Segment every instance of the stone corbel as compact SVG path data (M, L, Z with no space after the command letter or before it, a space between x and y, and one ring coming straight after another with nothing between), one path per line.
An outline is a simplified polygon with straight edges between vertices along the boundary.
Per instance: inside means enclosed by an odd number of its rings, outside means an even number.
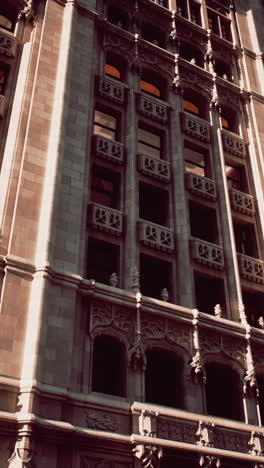
M27 436L23 436L19 438L18 439L15 445L14 451L9 460L8 461L8 468L29 468L32 466L31 463L33 455L33 448L32 439Z
M248 444L249 448L249 452L253 455L259 456L263 456L264 450L264 438L262 433L260 433L253 431L252 430L251 437Z
M155 445L149 444L137 444L133 449L132 451L135 457L140 461L143 468L158 468L163 454L162 449L161 447Z
M201 455L199 461L199 466L203 468L220 468L221 466L220 458L218 457L207 455Z
M200 382L201 378L204 382L205 380L205 374L204 369L202 363L199 340L199 332L198 328L199 316L199 312L197 309L193 309L193 319L192 323L194 328L193 335L193 340L194 354L193 358L190 363L191 368L194 381L196 383Z
M212 423L206 423L202 421L199 421L199 424L198 429L196 433L196 444L201 446L212 447L213 445L213 432L214 424Z

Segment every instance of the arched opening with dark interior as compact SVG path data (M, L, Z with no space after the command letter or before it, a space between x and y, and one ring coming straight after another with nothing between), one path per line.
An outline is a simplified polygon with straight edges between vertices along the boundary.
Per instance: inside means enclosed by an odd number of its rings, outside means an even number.
M9 31L13 31L14 29L17 18L17 9L12 5L11 5L6 1L4 1L2 6L1 4L0 9L0 27Z
M145 93L153 96L160 99L166 99L166 84L164 79L154 71L150 70L144 70L141 76L140 87L141 91Z
M226 80L233 82L234 80L233 74L232 71L232 66L228 63L217 59L215 60L214 69L216 74L220 77Z
M240 378L238 372L233 369L232 368L220 363L209 363L205 365L206 377L206 381L205 388L206 398L207 414L214 416L230 419L241 421L243 420L243 410L241 386Z
M204 68L204 54L198 49L192 45L184 42L183 41L180 45L179 53L180 51L180 57L200 67Z
M238 114L235 110L228 107L222 106L221 107L221 120L222 128L230 131L234 133L239 134L239 121Z
M195 116L208 120L208 110L209 108L207 100L201 94L199 95L195 92L192 90L185 89L183 95L183 110Z
M108 12L107 17L109 22L123 29L128 30L129 28L129 17L127 13L118 7L114 5L112 5L108 7Z
M92 391L99 392L106 394L124 397L126 394L126 374L125 351L125 346L117 339L113 337L105 335L101 335L94 338L93 355L92 380Z
M126 64L124 60L119 56L111 52L107 52L106 55L105 65L104 70L105 75L109 76L118 80L123 81L125 80Z
M165 36L164 32L159 29L160 28L155 27L151 24L143 22L141 28L141 35L143 39L156 45L163 48L165 47Z
M156 348L146 351L147 365L145 376L145 398L146 402L156 404L178 408L183 408L183 363L181 359L172 352L165 350Z

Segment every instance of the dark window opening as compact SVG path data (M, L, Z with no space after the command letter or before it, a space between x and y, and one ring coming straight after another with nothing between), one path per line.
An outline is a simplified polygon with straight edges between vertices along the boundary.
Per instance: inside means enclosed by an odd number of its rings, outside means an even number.
M109 284L109 280L112 273L116 273L119 277L119 247L113 244L92 238L89 238L88 243L87 270L87 279L93 279L104 284Z
M105 63L105 74L109 76L113 77L119 80L120 80L121 76L121 73L118 68L112 65L107 63L106 65Z
M9 31L13 31L14 29L15 23L17 19L17 10L13 8L12 10L6 1L1 3L3 4L0 7L0 27Z
M138 152L151 157L156 158L161 158L161 136L157 134L155 134L149 131L142 128L138 128Z
M220 77L226 80L233 82L233 78L232 69L230 65L224 62L217 60L216 59L214 67L216 74Z
M259 392L259 405L261 421L262 427L264 424L264 376L260 375L262 376L257 376L257 380Z
M164 92L166 87L166 83L164 79L154 71L150 70L145 70L142 75L140 83L140 87L143 92L156 97L160 99L164 99L165 98L165 94Z
M209 29L214 33L217 35L221 34L220 33L219 28L218 17L216 13L215 15L212 11L208 10L207 9L208 17L208 21Z
M176 408L183 408L182 373L182 362L176 355L168 351L157 349L153 349L146 352L147 361L147 365L145 377L145 388L146 402L168 406Z
M225 171L227 179L228 187L231 189L235 189L244 192L248 193L248 188L247 184L245 171L244 167L240 167L229 164L225 164Z
M94 121L94 134L97 135L113 140L117 140L117 118L112 115L106 113L99 110L95 110Z
M154 0L154 4L155 3L166 8L168 8L168 4L167 0Z
M254 225L249 223L242 223L234 221L233 224L234 228L234 232L237 252L256 258L260 257L259 256L258 248L257 243L256 233Z
M200 8L200 4L197 4L197 2L191 1L190 2L190 20L195 23L201 26L201 17Z
M125 383L126 370L125 359L125 346L113 337L103 335L95 338L94 342L93 355L92 389L92 391L99 392L106 394L124 397L126 392Z
M262 316L264 320L264 293L262 293L257 291L251 292L247 291L243 291L243 301L247 318L250 325L258 328L262 328L262 322L264 321L259 322L259 320Z
M238 116L236 112L234 110L225 108L221 108L221 118L222 128L226 129L234 133L240 134L239 133L239 125Z
M113 6L110 6L108 9L108 21L115 25L124 29L128 30L129 24L129 18L127 14L122 10L117 7Z
M142 219L164 226L166 226L168 221L168 192L164 190L159 189L150 185L142 184L140 182L139 189L139 217Z
M0 65L0 95L2 95L4 94L6 85L8 72L7 68L4 67Z
M97 166L93 166L92 172L91 191L91 201L95 202L108 207L113 208L119 208L120 196L120 175L106 169L102 167Z
M160 47L164 47L165 45L165 36L163 32L157 28L148 23L142 23L141 30L141 34L143 39L154 44L159 46Z
M182 43L180 46L180 56L186 60L198 66L203 67L204 67L204 57L202 52L191 45L190 45L186 43Z
M168 291L170 296L171 284L171 264L167 262L161 261L153 257L144 255L140 255L140 277L141 291L143 295L154 298L159 299L161 298L161 292L165 287Z
M201 205L195 203L190 200L189 205L190 219L191 235L196 238L197 238L216 244L219 242L219 238L218 233L216 212L214 209Z
M184 0L177 0L177 14L186 18L188 18L187 2Z
M185 169L187 172L191 172L196 174L200 176L209 176L208 160L208 156L207 151L204 150L193 146L188 144L189 143L185 142L184 150L185 160Z
M110 76L118 80L124 81L124 78L126 66L125 61L120 57L110 52L107 52L106 55L105 69L104 70L106 75Z
M188 90L184 92L183 97L183 110L193 115L200 117L204 119L208 119L208 107L206 99L203 98L190 90Z
M219 304L221 308L223 316L225 315L226 307L224 284L224 282L222 279L216 278L211 277L211 278L203 276L195 272L194 277L196 305L196 306L199 311L204 312L211 315L214 315L214 309L217 304Z
M205 387L207 408L207 414L219 417L241 421L243 420L243 411L240 379L238 373L234 370L224 365L216 363L205 365L206 375L206 383Z

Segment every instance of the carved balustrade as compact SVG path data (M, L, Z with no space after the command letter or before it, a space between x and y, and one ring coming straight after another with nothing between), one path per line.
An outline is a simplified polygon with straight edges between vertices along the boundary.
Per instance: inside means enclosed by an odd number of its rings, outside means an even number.
M245 143L244 145L243 139L236 135L226 130L222 130L222 138L224 150L229 153L233 155L241 158L245 158L246 154Z
M139 239L144 245L160 250L170 252L174 252L174 238L173 231L165 227L147 221L139 220Z
M122 84L115 81L107 77L96 76L96 89L98 94L104 98L109 100L116 104L123 105L125 101L125 95L126 87Z
M181 113L181 119L182 131L186 134L198 139L201 141L208 143L210 142L210 124L204 120L200 118L191 115L187 113Z
M255 205L253 196L250 195L239 191L235 189L231 189L230 194L231 204L233 209L242 213L245 214L252 216L255 214Z
M5 114L7 103L5 96L1 95L0 96L0 118L3 118Z
M202 197L215 201L217 198L217 192L216 185L215 181L212 180L206 177L200 176L191 172L186 172L185 175L185 180L187 189L192 193L201 197Z
M121 236L123 228L123 220L122 213L117 210L110 208L104 206L96 203L90 203L88 207L88 223L95 229L100 230L111 233L116 236Z
M6 32L2 30L0 30L0 55L5 55L9 57L13 57L16 55L17 45L17 39L9 33Z
M264 262L258 259L242 254L238 254L239 264L241 276L246 279L259 283L263 283L264 285Z
M167 105L159 100L148 96L143 95L145 94L141 94L139 95L138 96L138 109L141 114L151 119L159 122L163 124L166 124L168 119L168 112Z
M191 249L192 257L197 263L201 263L213 268L223 270L225 265L223 248L218 245L213 244L203 240L193 238L191 241Z
M263 457L264 443L264 428L257 426L249 426L244 423L237 422L230 427L230 420L228 426L224 421L219 418L205 416L179 410L163 408L152 404L134 402L132 406L132 413L134 433L134 439L139 441L141 436L146 443L146 437L162 441L161 445L166 447L166 439L172 447L171 442L186 444L191 444L197 447L197 451L202 453L203 448L208 448L207 453L212 455L215 448L219 457L222 452L223 456L228 455L232 457L232 452L235 452L235 459L239 453L242 459L252 461L256 458Z
M138 154L138 170L145 175L152 177L161 181L162 182L169 183L170 179L170 164L163 160L155 158L142 154Z
M124 161L124 146L122 143L102 137L98 135L94 135L93 140L93 147L96 156L110 161L115 164L121 165Z

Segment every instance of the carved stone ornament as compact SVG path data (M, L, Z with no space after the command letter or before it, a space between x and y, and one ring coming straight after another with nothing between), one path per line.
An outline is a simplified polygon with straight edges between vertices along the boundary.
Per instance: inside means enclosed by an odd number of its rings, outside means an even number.
M32 21L34 20L33 1L34 0L24 0L24 6L18 16L18 20L24 19L27 21Z
M93 332L96 328L101 327L99 328L106 327L107 329L111 328L129 334L133 328L134 316L129 310L117 304L112 304L107 302L99 301L94 301L91 305L90 331Z
M201 457L200 455L199 465L200 467L205 468L219 468L221 467L221 463L219 457L212 456L208 455L202 455Z
M201 420L199 423L198 429L196 433L197 445L209 447L213 447L213 430L214 424L210 423L205 423Z
M161 459L163 454L162 449L161 447L155 445L147 444L139 444L134 447L132 451L135 456L135 457L139 459L141 463L143 468L158 468L160 460Z
M158 413L149 411L142 410L140 415L139 418L139 432L141 436L156 437L157 435L157 421Z
M159 438L164 439L177 441L186 443L195 444L197 440L196 437L197 428L197 424L193 422L184 422L178 421L176 422L171 419L162 418L160 415L157 421L157 434Z
M194 328L193 335L193 341L194 355L190 363L190 367L191 366L194 383L199 383L202 377L204 384L206 380L206 376L204 368L202 364L202 360L200 348L199 335L198 324L199 316L199 312L197 309L193 309L193 319L192 323Z
M85 417L86 427L97 430L113 432L117 432L118 428L118 424L117 420L113 415L107 414L100 412L87 410L85 413Z
M140 288L140 276L138 270L136 266L135 266L131 268L130 273L130 289L134 292L136 293L139 292Z
M209 99L211 98L212 90L212 81L210 76L210 78L206 76L202 73L201 74L197 71L195 72L189 68L190 67L186 64L183 65L181 62L180 67L180 73L181 83L183 87L187 88L191 88L199 92L204 96Z
M227 356L239 362L242 366L246 368L246 355L247 351L246 344L245 340L228 336L229 335L222 335L210 332L206 332L205 330L201 330L199 334L201 352L202 356L210 354L224 353Z
M22 437L17 440L17 441L15 445L15 448L13 453L8 461L8 468L22 468L26 467L30 468L32 466L31 461L32 461L33 453L32 440L28 437Z
M122 36L118 36L117 32L113 33L109 31L105 31L104 34L103 43L103 47L106 51L110 50L116 53L118 51L121 56L127 58L129 64L133 63L135 56L135 46L134 41L128 40L127 39L127 38Z
M147 360L146 362L146 357L144 349L140 340L128 351L128 358L129 366L136 372L143 372L146 370Z
M253 455L258 456L263 456L264 450L264 440L263 435L262 433L258 433L254 431L252 431L250 440L248 444L250 453Z

